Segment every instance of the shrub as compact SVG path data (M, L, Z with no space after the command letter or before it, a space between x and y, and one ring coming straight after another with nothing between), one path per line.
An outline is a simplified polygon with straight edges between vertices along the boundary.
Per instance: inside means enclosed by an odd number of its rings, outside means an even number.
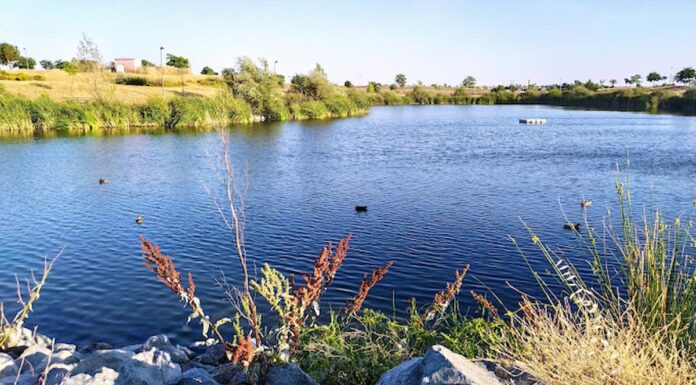
M315 101L307 101L300 104L300 111L301 115L309 119L322 119L329 118L331 115L327 107L323 102L314 100Z
M147 78L139 76L130 76L128 77L119 77L115 79L115 84L134 86L149 86L151 85Z
M19 72L15 73L11 73L6 71L0 70L0 80L4 80L27 81L44 81L45 77L42 75L31 75L24 73Z
M140 120L145 125L153 125L164 126L166 123L170 115L169 105L166 100L160 97L151 97L139 108Z

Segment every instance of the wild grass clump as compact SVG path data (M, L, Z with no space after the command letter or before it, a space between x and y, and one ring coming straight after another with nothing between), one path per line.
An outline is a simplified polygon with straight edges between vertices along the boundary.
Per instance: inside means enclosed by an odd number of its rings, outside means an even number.
M4 304L0 301L0 349L12 347L13 343L12 338L15 332L22 328L24 322L33 310L33 306L38 299L52 269L55 262L60 254L53 259L45 261L41 277L37 280L32 270L30 281L28 278L24 284L20 284L19 278L17 281L17 302L19 305L19 309L12 319L6 318ZM25 289L21 288L25 285Z
M605 221L601 243L585 215L584 231L573 230L587 252L592 268L591 275L583 277L572 263L547 247L530 228L531 239L551 265L551 272L564 289L562 295L557 295L538 273L534 273L546 299L533 301L524 298L519 311L511 314L510 336L499 351L502 357L527 370L548 385L561 384L691 384L696 380L696 264L691 254L695 245L692 235L690 218L679 218L667 223L657 209L635 221L631 201L629 177L624 181L618 180L616 186L619 199L619 218L608 217Z

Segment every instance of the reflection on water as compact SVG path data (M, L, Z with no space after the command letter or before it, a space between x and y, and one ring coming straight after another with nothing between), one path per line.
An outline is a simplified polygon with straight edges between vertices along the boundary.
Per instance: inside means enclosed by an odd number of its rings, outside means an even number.
M572 222L582 219L579 203L583 196L593 201L588 214L599 225L606 208L613 208L616 165L630 156L635 200L665 209L670 216L688 210L696 194L696 118L615 112L566 110L535 106L425 106L375 108L365 117L319 122L292 122L231 127L232 152L237 169L246 171L248 182L245 211L248 252L257 270L265 260L285 272L306 271L324 243L354 233L350 253L333 287L327 292L325 305L340 306L356 290L363 273L394 259L394 268L374 290L366 305L401 312L410 296L425 304L453 275L453 270L469 263L473 266L460 298L464 308L474 305L465 292L490 287L509 305L519 299L512 286L535 294L535 283L508 237L515 237L539 270L545 267L519 220L524 218L548 243L587 270L571 233L563 230L559 200ZM232 241L203 186L211 178L208 153L216 138L213 132L168 132L148 129L145 135L127 135L123 132L1 140L0 150L0 299L12 302L14 274L41 267L43 257L66 247L30 321L45 333L76 342L103 340L118 344L140 342L152 333L169 333L184 341L197 338L196 333L183 326L187 316L181 305L141 264L138 237L142 234L159 243L183 271L192 271L208 311L219 317L231 308L214 282L224 273L233 285L241 275L232 253ZM544 117L549 122L541 127L517 124L519 117ZM355 213L354 205L369 205L368 213ZM142 226L134 224L137 215L145 217ZM98 185L99 178L109 178L109 185Z

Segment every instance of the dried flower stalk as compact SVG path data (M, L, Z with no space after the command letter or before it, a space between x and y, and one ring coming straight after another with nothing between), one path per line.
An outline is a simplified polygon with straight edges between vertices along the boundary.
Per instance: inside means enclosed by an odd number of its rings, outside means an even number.
M348 317L358 313L362 307L363 303L370 291L386 274L389 269L393 264L393 261L388 261L383 267L375 269L370 277L365 273L357 294L347 303L344 312L345 316Z

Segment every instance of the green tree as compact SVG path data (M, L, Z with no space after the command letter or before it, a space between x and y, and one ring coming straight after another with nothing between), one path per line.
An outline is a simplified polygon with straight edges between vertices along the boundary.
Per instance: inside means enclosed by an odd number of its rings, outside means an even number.
M308 75L296 74L291 80L291 91L298 93L308 98L317 100L324 99L333 93L333 88L327 78L324 70L318 63L314 70L307 74Z
M207 66L204 66L201 72L202 75L217 75L218 73L214 71L211 67Z
M686 67L678 72L675 76L675 81L680 83L687 84L696 84L696 70L691 67Z
M667 79L665 78L667 77L663 76L656 72L652 72L647 75L646 80L654 85L655 85L656 82L663 80Z
M629 78L624 80L628 84L633 84L637 86L638 87L640 87L642 80L642 76L638 74L634 74L636 75L633 75Z
M475 87L476 83L476 81L475 77L471 76L468 76L462 81L461 86L465 88L471 88Z
M188 58L171 54L167 54L167 60L166 65L172 67L177 68L180 74L181 80L182 94L184 94L184 71L190 67Z
M400 73L395 76L395 83L399 85L400 88L404 88L406 86L407 80L406 76L405 75Z
M352 82L348 80L347 79L344 83L344 87L348 88L352 88L353 86Z
M381 84L373 81L368 82L367 91L369 93L376 93L380 92L381 88Z
M4 42L0 44L0 64L6 65L10 65L19 59L20 53L17 47L8 43Z
M42 68L46 70L51 70L55 68L56 68L54 63L49 60L42 60L39 62Z
M617 82L617 80L616 79L612 79L608 82L611 84L611 88L614 88Z
M59 60L56 61L56 67L64 71L70 75L71 79L71 87L70 92L71 98L73 97L74 85L74 80L75 76L80 70L80 65L76 59L72 59L70 62Z
M20 56L17 61L14 62L13 65L14 68L25 69L34 69L36 65L36 62L34 58L28 57Z
M142 59L141 62L141 66L144 67L155 67L155 64L145 59Z
M236 68L228 68L223 71L223 75L234 96L242 99L250 105L254 114L263 116L269 120L280 120L284 118L287 113L283 100L283 94L282 90L283 84L278 76L269 70L268 61L264 59L260 59L260 65L256 65L252 60L246 57L241 57L238 61Z

